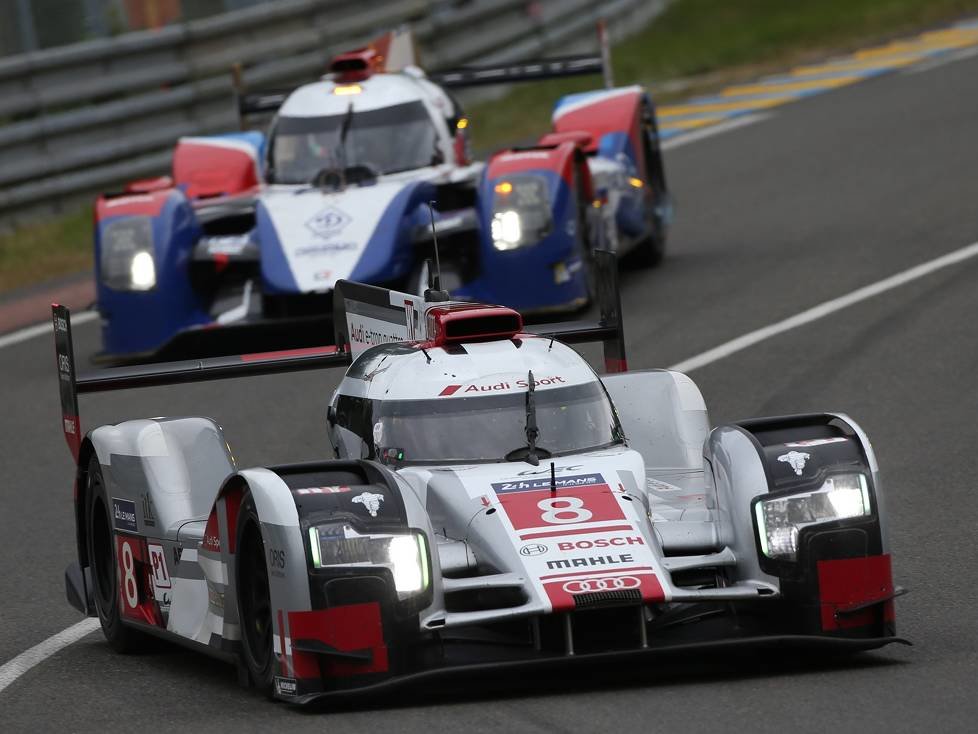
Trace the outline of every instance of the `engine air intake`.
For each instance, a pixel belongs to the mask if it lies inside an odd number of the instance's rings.
[[[515,310],[499,306],[463,305],[434,308],[428,311],[428,330],[429,340],[437,345],[457,343],[465,341],[486,340],[505,338],[511,338],[523,330],[522,316]]]

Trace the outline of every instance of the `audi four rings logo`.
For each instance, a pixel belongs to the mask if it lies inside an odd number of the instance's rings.
[[[535,556],[548,552],[548,546],[537,543],[535,544],[528,544],[523,546],[520,550],[520,554],[526,556]]]
[[[621,577],[573,580],[563,584],[563,590],[568,593],[575,594],[594,592],[623,590],[639,588],[641,583],[638,578],[631,576],[625,576]]]

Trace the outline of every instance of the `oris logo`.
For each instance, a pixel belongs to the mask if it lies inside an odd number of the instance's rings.
[[[269,558],[270,564],[273,568],[284,569],[286,566],[286,550],[270,549]]]
[[[524,545],[519,551],[522,556],[534,556],[543,554],[548,551],[548,547],[543,544],[535,543],[537,544],[532,544]]]
[[[633,576],[625,576],[621,577],[574,580],[563,583],[563,589],[566,593],[575,594],[636,589],[640,587],[641,583],[639,579]]]

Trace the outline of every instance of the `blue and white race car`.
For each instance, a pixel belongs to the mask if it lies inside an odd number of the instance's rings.
[[[344,278],[422,294],[429,285],[437,235],[442,287],[454,298],[502,303],[527,313],[578,310],[590,301],[589,260],[596,244],[651,266],[662,258],[670,209],[651,98],[638,86],[567,96],[554,107],[553,130],[530,147],[500,151],[483,164],[469,161],[466,117],[449,88],[597,72],[602,69],[600,57],[574,57],[508,67],[474,67],[430,77],[413,64],[405,36],[392,34],[372,46],[334,57],[329,76],[289,92],[239,96],[242,114],[275,112],[267,134],[254,131],[180,139],[174,153],[172,175],[131,183],[122,194],[100,196],[96,206],[95,245],[98,305],[103,327],[104,358],[130,360],[172,352],[192,352],[199,356],[240,350],[242,344],[270,349],[318,345],[328,338],[333,284]]]

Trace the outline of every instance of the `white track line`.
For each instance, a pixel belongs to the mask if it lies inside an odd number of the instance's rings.
[[[95,618],[87,618],[67,628],[20,654],[0,667],[0,692],[16,681],[19,677],[49,657],[99,628],[99,621]]]
[[[911,268],[837,298],[825,302],[791,317],[746,334],[670,367],[669,369],[681,372],[688,372],[710,364],[772,337],[807,324],[865,300],[925,276],[935,271],[966,260],[978,255],[978,241],[967,246]]]
[[[772,113],[765,112],[742,115],[725,122],[695,130],[663,141],[660,146],[664,150],[669,150],[725,132],[750,125],[770,118]]]
[[[52,324],[51,320],[7,334],[0,337],[0,349],[18,344],[38,336],[52,332]],[[96,319],[98,315],[96,311],[85,311],[71,317],[72,326],[84,324]]]

